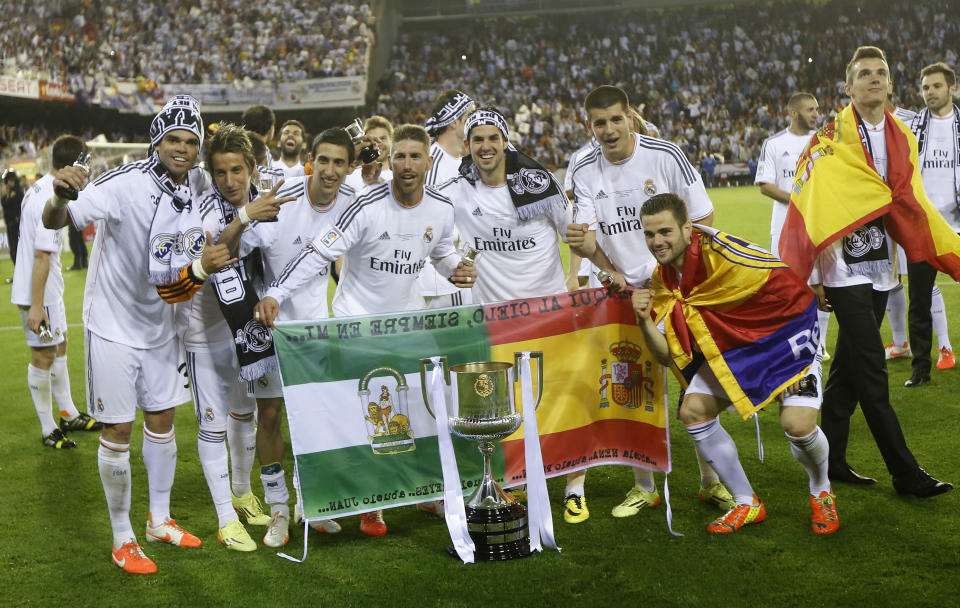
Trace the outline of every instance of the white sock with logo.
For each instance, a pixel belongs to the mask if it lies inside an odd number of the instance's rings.
[[[42,437],[45,437],[58,428],[52,414],[51,377],[51,370],[42,370],[29,363],[27,375],[28,385],[41,426]]]
[[[893,344],[899,347],[908,341],[907,334],[907,323],[906,319],[907,311],[907,300],[903,284],[899,284],[889,292],[886,309],[886,314],[890,327],[892,336]]]
[[[51,368],[51,383],[53,395],[56,400],[61,417],[71,420],[77,417],[79,413],[72,398],[69,374],[67,367],[67,357],[65,355],[61,357],[56,357]]]
[[[829,446],[825,435],[817,425],[811,433],[804,437],[794,437],[788,434],[786,435],[790,442],[792,455],[805,469],[809,477],[809,488],[812,495],[818,497],[822,491],[830,491],[831,486],[828,477],[828,464]]]
[[[948,323],[945,311],[945,305],[943,296],[939,287],[935,285],[932,292],[931,311],[933,329],[936,334],[938,342],[938,349],[947,349],[953,351],[948,334]]]
[[[198,434],[198,452],[201,465],[218,517],[218,527],[222,528],[229,522],[238,518],[232,506],[231,491],[228,469],[228,453],[225,441],[225,432],[215,432],[200,430]]]
[[[705,458],[712,466],[731,493],[738,504],[752,505],[754,493],[739,459],[736,445],[728,433],[719,423],[718,418],[713,418],[707,421],[687,426],[686,429],[695,442]]]
[[[251,492],[251,472],[256,454],[256,427],[253,412],[243,413],[230,411],[227,424],[227,439],[229,448],[231,475],[231,485],[233,494],[239,497]]]
[[[264,491],[264,499],[269,507],[271,516],[278,511],[289,516],[289,493],[285,479],[285,471],[280,467],[279,463],[275,463],[262,468],[260,476]]]
[[[155,526],[170,519],[170,496],[174,479],[177,457],[177,447],[175,439],[175,431],[172,426],[168,433],[163,434],[153,433],[144,425],[143,430],[144,438],[142,452],[148,478],[149,500],[149,510],[150,518]]]
[[[131,472],[130,465],[129,444],[112,443],[101,437],[98,452],[98,468],[108,508],[112,531],[114,548],[119,548],[128,542],[137,540],[129,519],[131,499]]]

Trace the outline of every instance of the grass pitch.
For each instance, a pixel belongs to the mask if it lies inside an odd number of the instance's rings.
[[[766,459],[759,463],[754,425],[725,414],[722,422],[736,440],[749,477],[768,508],[768,521],[725,538],[707,534],[704,527],[719,512],[696,501],[698,479],[692,444],[675,420],[671,427],[674,472],[669,478],[675,528],[686,536],[678,539],[667,534],[663,506],[620,521],[608,515],[633,483],[627,467],[604,467],[588,472],[586,488],[591,519],[575,526],[562,522],[563,479],[550,480],[556,536],[563,549],[512,562],[464,566],[444,553],[448,538],[443,521],[408,507],[385,512],[390,534],[377,540],[360,534],[358,517],[343,519],[344,532],[335,536],[308,535],[310,555],[303,565],[277,558],[266,546],[249,555],[227,551],[216,541],[216,518],[196,454],[196,423],[189,405],[182,407],[176,422],[179,458],[171,508],[179,523],[202,538],[204,547],[192,550],[160,545],[144,545],[159,567],[158,575],[137,578],[123,573],[109,561],[110,527],[96,465],[96,434],[73,433],[79,448],[62,453],[40,446],[38,425],[25,380],[28,355],[13,305],[0,306],[0,331],[7,346],[0,355],[2,416],[0,456],[0,595],[9,606],[257,606],[332,606],[472,606],[508,602],[520,606],[582,605],[697,606],[954,606],[960,587],[960,491],[925,501],[898,497],[861,415],[854,416],[848,460],[861,472],[881,479],[876,487],[836,487],[841,529],[832,537],[818,538],[810,530],[805,473],[791,457],[773,406],[759,415]],[[960,419],[960,370],[933,371],[933,384],[912,390],[901,388],[909,373],[909,360],[890,363],[891,395],[909,444],[923,467],[939,478],[960,483],[957,424]],[[755,188],[712,189],[717,227],[767,246],[770,207]],[[66,272],[68,318],[71,323],[69,357],[74,399],[84,409],[81,309],[83,272]],[[141,435],[134,431],[132,520],[142,543],[147,506],[146,476],[140,456]],[[942,274],[940,282],[957,337],[960,290]],[[295,529],[287,553],[300,555],[304,535]],[[0,276],[11,277],[11,262],[0,261]],[[0,296],[9,303],[9,285],[2,285]],[[248,528],[258,541],[263,528]]]

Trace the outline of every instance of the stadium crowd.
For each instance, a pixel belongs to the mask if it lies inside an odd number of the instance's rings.
[[[626,14],[539,16],[521,19],[495,19],[457,24],[438,33],[413,28],[401,32],[386,75],[381,79],[374,110],[399,122],[422,123],[429,100],[441,91],[455,86],[503,108],[513,121],[515,143],[553,169],[562,168],[586,137],[579,100],[596,85],[610,81],[626,89],[647,120],[658,126],[663,137],[679,145],[695,165],[705,153],[720,154],[725,161],[757,161],[763,139],[787,126],[786,102],[793,91],[806,90],[816,95],[826,114],[843,104],[843,64],[858,43],[881,43],[889,52],[895,88],[903,104],[914,109],[922,105],[915,80],[920,68],[939,59],[954,65],[960,45],[960,22],[948,18],[948,1],[929,0],[907,3],[868,3],[843,0],[820,5],[803,2],[680,9]]]
[[[6,15],[17,15],[17,27],[9,27],[0,32],[0,47],[3,51],[5,72],[41,76],[54,82],[78,75],[100,80],[115,78],[133,79],[142,78],[161,83],[237,82],[245,79],[275,81],[366,74],[366,50],[373,42],[373,15],[368,3],[324,0],[306,6],[271,0],[250,4],[237,0],[148,0],[134,4],[101,2],[2,0],[0,7]]]

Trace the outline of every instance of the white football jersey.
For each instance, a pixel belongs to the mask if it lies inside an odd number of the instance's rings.
[[[712,214],[713,206],[706,192],[699,174],[689,162],[680,148],[669,142],[633,133],[634,149],[630,157],[618,163],[612,163],[606,159],[599,147],[583,156],[573,170],[574,198],[573,222],[590,224],[590,229],[597,231],[597,240],[618,272],[623,274],[628,284],[638,287],[651,277],[656,262],[646,245],[640,218],[640,206],[649,198],[659,193],[674,193],[686,201],[689,218],[696,222]]]
[[[571,155],[567,170],[564,175],[564,192],[572,192],[573,188],[573,170],[580,159],[586,154],[598,148],[599,144],[594,137],[587,143],[579,148]]]
[[[148,258],[150,254],[150,231],[157,206],[170,204],[171,196],[162,191],[148,172],[150,161],[144,160],[126,164],[103,174],[82,190],[78,198],[66,206],[75,228],[81,230],[92,221],[101,220],[90,256],[84,296],[83,316],[85,328],[103,339],[141,349],[157,347],[175,337],[174,307],[164,302],[148,279]],[[190,182],[194,201],[199,201],[199,192],[193,191],[199,172],[192,170]]]
[[[785,129],[764,140],[762,146],[755,180],[755,184],[769,183],[788,193],[792,191],[797,161],[814,133],[813,130],[803,135],[797,135]],[[770,229],[771,237],[771,252],[777,255],[780,234],[787,212],[788,204],[772,199],[772,208]]]
[[[954,124],[955,116],[951,111],[946,117],[930,116],[927,128],[925,145],[920,158],[922,181],[926,192],[931,201],[947,221],[953,230],[960,232],[960,212],[958,196],[960,189],[960,175],[958,175],[957,142],[957,130],[960,126]]]
[[[491,187],[478,180],[475,187],[462,177],[440,186],[439,192],[454,201],[456,229],[465,244],[477,250],[476,265],[478,276],[472,291],[474,302],[485,303],[540,296],[565,292],[564,273],[558,245],[558,233],[563,234],[571,221],[571,207],[568,203],[527,220],[519,220],[507,185]]]
[[[305,168],[303,163],[299,162],[295,165],[291,167],[286,165],[283,160],[279,158],[275,160],[271,160],[271,168],[278,171],[282,172],[284,179],[289,182],[296,178],[303,177],[305,176]]]
[[[433,164],[425,176],[424,185],[428,186],[437,187],[456,177],[462,158],[453,156],[446,152],[438,143],[434,142],[430,149],[430,155],[433,159]],[[418,277],[418,285],[421,295],[428,297],[442,296],[456,292],[458,288],[445,277],[439,275],[429,259]]]
[[[46,174],[28,188],[22,202],[18,250],[11,289],[11,303],[26,306],[32,305],[32,278],[35,250],[50,252],[50,265],[43,296],[43,305],[52,305],[63,298],[64,288],[60,256],[62,245],[62,231],[46,229],[42,223],[42,213],[47,201],[54,195],[53,176]]]
[[[347,175],[344,181],[344,184],[352,188],[358,193],[370,186],[364,183],[362,175],[362,166],[358,166],[354,171]],[[389,182],[392,180],[392,171],[386,168],[382,168],[380,176],[380,183]]]
[[[355,198],[355,191],[342,184],[332,203],[322,207],[314,205],[310,199],[308,187],[310,177],[302,177],[287,181],[277,194],[278,198],[294,196],[298,199],[281,205],[277,222],[264,222],[258,226],[264,231],[264,255],[266,285],[272,284],[290,261],[298,255],[300,251],[316,237],[326,233],[341,211],[348,207]],[[327,265],[317,269],[316,274],[309,283],[285,300],[280,307],[279,320],[312,320],[329,318],[329,313],[327,293],[331,268]]]
[[[426,187],[421,201],[415,207],[406,207],[397,202],[392,191],[392,182],[371,186],[342,212],[334,224],[325,234],[319,235],[288,264],[266,294],[282,302],[293,293],[322,266],[344,255],[344,264],[332,306],[337,317],[422,309],[425,302],[416,287],[416,278],[428,257],[433,259],[441,273],[451,274],[460,260],[453,245],[454,215],[452,201]]]

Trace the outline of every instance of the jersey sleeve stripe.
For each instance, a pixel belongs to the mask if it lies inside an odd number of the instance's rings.
[[[590,164],[598,162],[602,152],[600,147],[598,147],[588,153],[581,159],[577,163],[572,172],[572,176],[575,176],[577,171]]]
[[[672,143],[643,136],[638,136],[639,145],[647,149],[657,150],[669,153],[677,163],[684,177],[685,184],[690,185],[695,182],[697,178],[696,173],[686,156],[680,148]]]
[[[298,254],[286,264],[274,281],[271,285],[272,288],[280,285],[287,280],[290,275],[307,256],[317,252],[312,246],[308,245],[306,247],[302,248]]]
[[[129,163],[108,171],[100,176],[94,181],[94,185],[99,185],[111,180],[116,177],[138,169],[141,170],[146,167],[148,161],[138,161],[133,163]]]
[[[349,206],[344,210],[335,223],[335,226],[340,230],[344,230],[348,227],[350,223],[363,207],[382,199],[389,195],[389,184],[384,184],[383,186],[379,186],[365,193],[359,197]]]
[[[424,192],[434,198],[438,200],[448,204],[453,205],[453,201],[446,196],[439,193],[435,187],[430,186],[424,188]]]

